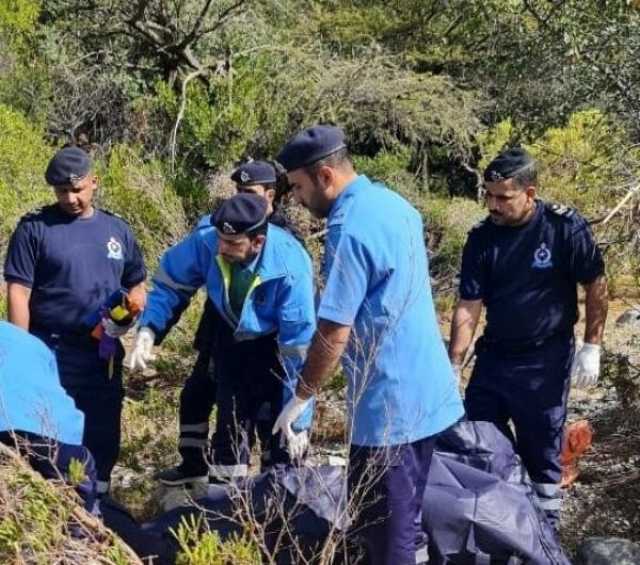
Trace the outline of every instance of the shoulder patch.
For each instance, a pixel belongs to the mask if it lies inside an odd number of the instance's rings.
[[[101,211],[106,214],[117,218],[123,221],[124,222],[128,223],[126,219],[117,213],[114,212],[106,209],[100,208],[100,212]]]
[[[485,219],[480,220],[469,229],[468,233],[470,233],[482,228],[487,224],[487,218],[483,218]]]
[[[553,203],[547,203],[546,208],[551,212],[559,216],[567,218],[571,218],[575,215],[576,211],[575,209],[561,204]]]
[[[127,219],[115,212],[100,208],[102,209],[98,209],[105,214],[123,223],[125,227],[125,228],[129,230],[132,230],[130,222]]]
[[[49,205],[47,206],[43,206],[32,210],[26,213],[19,219],[18,223],[40,220],[44,214],[51,210],[53,206]]]
[[[44,207],[40,207],[30,211],[24,214],[20,219],[20,221],[31,219],[39,215],[44,211]]]

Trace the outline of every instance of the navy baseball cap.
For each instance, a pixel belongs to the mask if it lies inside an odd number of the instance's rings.
[[[276,183],[276,173],[275,169],[270,163],[263,161],[251,161],[240,166],[231,174],[231,180],[240,186],[246,186],[270,184]]]
[[[235,195],[223,202],[221,206],[216,210],[212,216],[212,224],[222,233],[228,235],[234,235],[247,233],[255,230],[264,224],[267,220],[267,203],[266,199],[258,195],[250,193],[241,193]]]
[[[328,125],[318,125],[306,129],[296,135],[288,141],[277,156],[277,160],[284,168],[288,172],[310,165],[346,147],[344,131],[340,128]]]
[[[526,150],[518,147],[509,149],[501,153],[494,159],[490,163],[484,171],[484,180],[488,182],[498,182],[506,180],[535,165],[535,161]]]
[[[83,150],[77,147],[67,147],[58,151],[54,156],[49,163],[45,173],[45,179],[47,183],[53,186],[70,185],[74,185],[88,175],[91,169],[91,160],[88,154]]]

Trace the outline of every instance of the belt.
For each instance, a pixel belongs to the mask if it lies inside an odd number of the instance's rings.
[[[482,336],[478,339],[475,346],[476,351],[487,350],[491,350],[503,353],[522,353],[538,349],[548,344],[553,341],[562,339],[573,340],[573,333],[562,331],[543,337],[528,340],[514,341],[492,339]]]
[[[53,345],[59,343],[64,343],[70,345],[89,349],[90,348],[97,348],[99,344],[98,340],[92,338],[88,332],[84,333],[78,332],[64,332],[47,330],[42,328],[30,328],[31,333],[42,340],[49,345]]]

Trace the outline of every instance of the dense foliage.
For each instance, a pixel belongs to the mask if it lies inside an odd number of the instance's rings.
[[[360,169],[391,183],[424,210],[439,276],[449,276],[455,269],[469,216],[468,209],[479,194],[479,170],[502,147],[519,142],[529,147],[544,165],[542,195],[578,207],[592,220],[601,219],[637,180],[638,68],[640,13],[637,3],[628,1],[444,0],[294,0],[284,3],[261,0],[115,0],[108,2],[77,0],[8,0],[0,6],[0,115],[3,132],[0,195],[3,211],[0,247],[20,214],[50,197],[40,177],[47,158],[57,147],[68,142],[85,144],[96,155],[103,182],[101,202],[127,217],[139,233],[151,264],[164,245],[176,239],[213,200],[211,179],[227,172],[242,158],[272,157],[290,133],[315,122],[332,122],[346,128]],[[630,230],[636,218],[630,205],[597,233],[628,248],[609,252],[618,259],[616,270],[631,271],[624,258],[636,244]]]

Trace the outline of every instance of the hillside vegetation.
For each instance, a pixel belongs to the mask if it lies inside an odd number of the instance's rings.
[[[229,190],[227,175],[246,158],[272,158],[286,139],[301,128],[317,123],[335,123],[346,130],[357,169],[401,192],[423,213],[438,304],[444,313],[451,304],[462,247],[468,230],[484,216],[480,181],[482,168],[504,147],[523,144],[541,164],[540,197],[578,208],[590,221],[605,254],[612,292],[620,297],[637,288],[640,271],[640,206],[637,192],[618,209],[617,204],[640,183],[640,3],[628,0],[394,0],[109,0],[1,0],[0,11],[0,257],[3,261],[9,237],[21,215],[54,199],[42,176],[49,158],[66,142],[81,145],[93,155],[100,180],[98,204],[127,218],[140,241],[151,271],[163,250],[178,239]],[[177,390],[190,367],[191,342],[202,302],[199,298],[164,345],[157,374],[130,377],[116,495],[143,518],[157,510],[152,472],[174,462]],[[0,496],[17,489],[20,495],[0,516],[0,560],[43,564],[63,550],[65,532],[53,528],[38,546],[30,543],[36,529],[70,518],[56,491],[49,491],[3,458],[0,462]],[[88,554],[102,553],[101,562],[124,563],[129,557],[116,543],[101,541],[101,548],[87,548]],[[323,228],[299,210],[294,212],[309,236]],[[28,528],[17,507],[34,514]],[[40,501],[51,500],[51,510],[32,500],[35,487]],[[184,563],[206,562],[206,557],[184,557]],[[309,246],[317,257],[320,248],[316,238]]]

